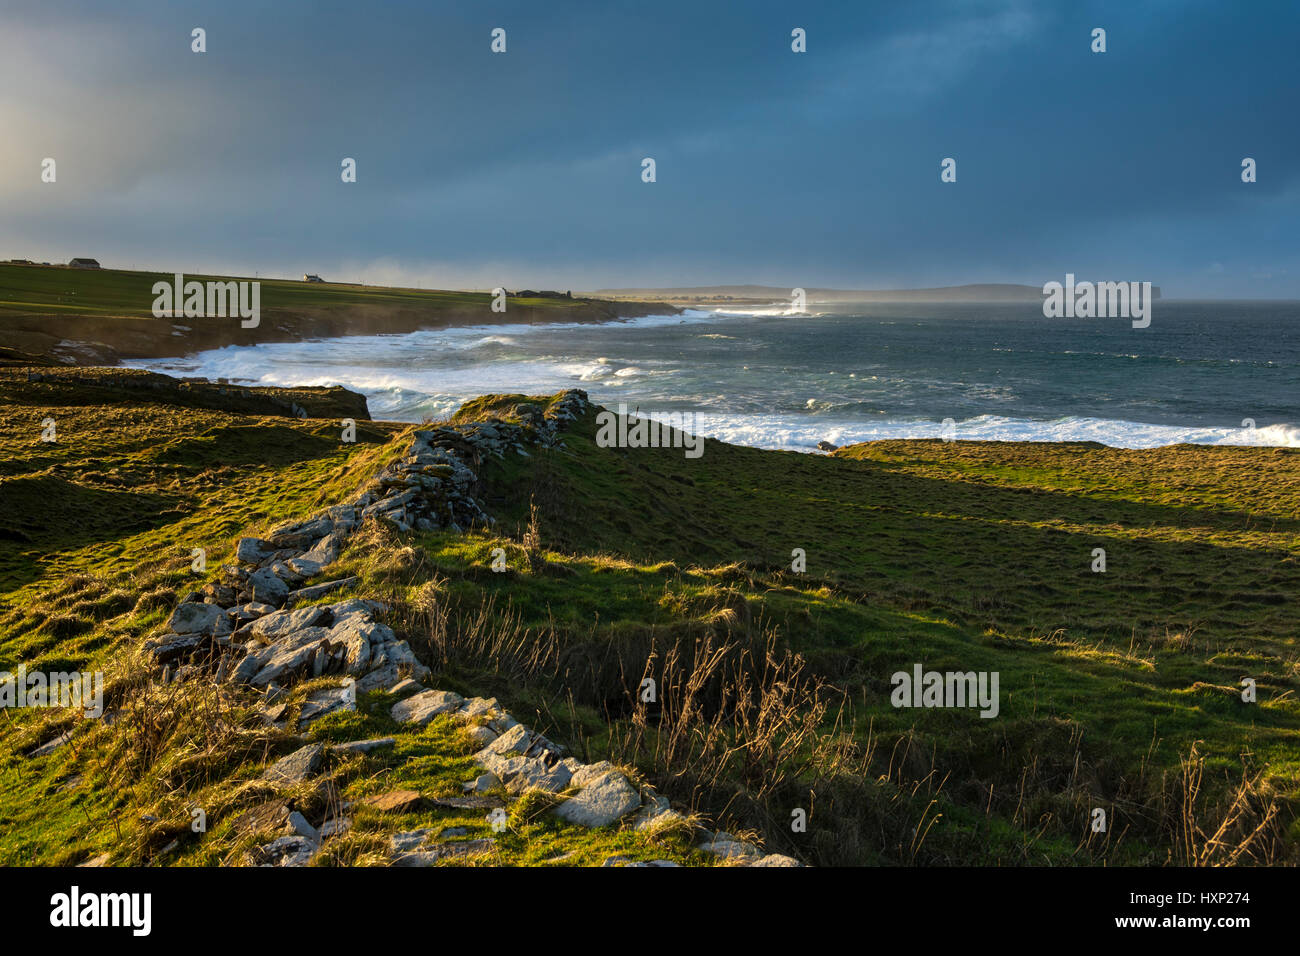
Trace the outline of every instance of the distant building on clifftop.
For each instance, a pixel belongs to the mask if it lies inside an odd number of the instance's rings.
[[[70,268],[89,269],[97,269],[101,268],[99,263],[96,259],[90,258],[72,258],[68,264]]]

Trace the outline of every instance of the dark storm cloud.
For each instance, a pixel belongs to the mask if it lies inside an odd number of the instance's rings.
[[[286,273],[317,270],[331,277],[476,286],[542,284],[569,287],[734,282],[881,287],[1060,278],[1065,273],[1154,281],[1175,295],[1300,296],[1300,137],[1294,120],[1300,77],[1293,46],[1300,18],[1295,4],[866,3],[233,3],[63,3],[0,11],[0,256],[96,255],[107,264]],[[1259,161],[1259,183],[1240,183],[1241,157]],[[57,158],[58,184],[39,183],[39,162]],[[958,183],[940,183],[939,161],[957,158]],[[358,160],[358,183],[339,182],[341,158]],[[1089,52],[1091,28],[1107,29],[1108,53]],[[190,53],[190,29],[207,29],[208,53]],[[808,30],[808,53],[790,52],[790,29]],[[641,157],[655,157],[659,182],[640,182]],[[508,53],[492,55],[489,32],[508,30]]]

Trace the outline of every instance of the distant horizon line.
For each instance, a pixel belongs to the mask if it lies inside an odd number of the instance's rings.
[[[753,283],[720,284],[696,286],[628,286],[599,288],[586,290],[574,287],[545,289],[539,284],[536,291],[566,292],[588,297],[619,296],[680,298],[701,297],[764,297],[777,301],[789,298],[795,288],[803,288],[809,301],[855,301],[851,296],[861,295],[875,298],[896,295],[915,301],[924,293],[943,293],[945,301],[994,302],[1001,301],[1009,303],[1037,300],[1043,293],[1040,285],[1006,282],[976,282],[946,285],[883,289],[841,288],[822,286],[782,286]],[[326,279],[321,284],[355,287],[433,292],[437,291],[491,294],[495,289],[485,287],[394,284]],[[1237,295],[1166,296],[1159,285],[1152,285],[1156,295],[1164,302],[1233,301],[1300,302],[1300,297],[1280,297]],[[219,278],[236,278],[290,282],[304,282],[298,275],[262,275],[259,269],[251,274],[179,270],[185,275]],[[963,300],[952,298],[952,294],[971,290],[988,290],[1020,293],[1024,298],[993,298]],[[101,266],[99,270],[109,272],[131,272],[153,275],[174,275],[179,271],[173,268]],[[70,268],[69,262],[49,262],[13,258],[0,260],[0,265],[46,268]],[[834,295],[835,299],[817,299],[816,295]]]

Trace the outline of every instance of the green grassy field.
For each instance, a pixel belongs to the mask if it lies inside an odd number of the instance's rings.
[[[0,264],[0,315],[50,314],[55,313],[151,318],[152,285],[160,280],[172,284],[174,273],[102,269],[78,269]],[[266,310],[296,312],[372,306],[410,309],[460,307],[489,308],[491,293],[429,290],[328,282],[310,283],[294,279],[278,279],[247,276],[221,276],[185,273],[185,281],[260,281],[263,306]],[[573,301],[540,298],[519,300],[532,307],[562,312],[574,309]]]
[[[115,270],[89,270],[0,263],[0,345],[21,352],[12,362],[17,365],[32,357],[92,365],[114,364],[120,358],[163,357],[224,346],[352,335],[396,334],[450,325],[597,321],[671,311],[672,307],[651,303],[614,303],[600,300],[508,296],[506,312],[493,312],[490,292],[430,290],[264,278],[185,274],[185,281],[260,281],[260,323],[254,328],[242,328],[238,318],[154,318],[154,282],[174,283],[174,274]],[[67,342],[79,343],[80,348],[67,348]]]
[[[1300,683],[1293,609],[1300,590],[1300,459],[1292,449],[1177,447],[1137,452],[1086,445],[882,441],[819,457],[708,443],[703,458],[686,460],[680,449],[599,449],[590,417],[566,435],[567,448],[483,465],[481,498],[500,520],[496,532],[397,534],[373,527],[354,539],[332,575],[358,574],[356,593],[389,601],[390,622],[434,671],[427,685],[498,698],[514,714],[587,760],[608,757],[640,774],[683,808],[737,831],[762,833],[769,848],[820,865],[1300,863]],[[356,446],[339,444],[337,423],[201,409],[13,379],[0,396],[0,668],[104,670],[120,720],[90,729],[47,758],[24,755],[73,721],[58,711],[8,711],[0,725],[0,862],[74,862],[106,850],[115,862],[214,863],[235,859],[248,842],[239,815],[271,797],[255,777],[293,743],[256,720],[253,702],[156,688],[141,678],[136,650],[180,594],[207,579],[190,571],[191,548],[206,547],[211,578],[239,537],[344,498],[409,442],[408,426],[360,422]],[[403,735],[376,694],[356,714],[325,718],[311,732],[333,740],[397,733],[398,747],[332,767],[329,785],[355,798],[389,779],[441,794],[465,778],[467,746],[448,723]],[[654,845],[627,831],[572,831],[541,811],[515,818],[497,863],[594,863],[611,854],[702,862],[678,836]],[[971,710],[893,708],[889,677],[918,663],[929,669],[998,672],[1001,712],[990,720]],[[401,821],[364,815],[330,862],[371,863],[393,828],[483,825],[479,818],[427,812]],[[521,395],[471,402],[452,421],[474,421],[512,407]],[[187,832],[184,807],[197,802],[222,822],[201,839]],[[660,699],[650,707],[636,697],[643,675],[658,679]],[[44,416],[60,423],[57,445],[39,441]],[[493,548],[506,550],[508,573],[489,570]],[[1241,700],[1243,677],[1257,681],[1258,702]],[[807,552],[806,572],[790,569],[794,548]],[[1107,811],[1106,832],[1089,827],[1095,808]],[[1105,574],[1091,570],[1097,547],[1108,555]],[[791,830],[795,810],[807,812],[807,832]],[[296,707],[312,685],[293,689]]]

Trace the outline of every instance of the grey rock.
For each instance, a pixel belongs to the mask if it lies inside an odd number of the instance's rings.
[[[426,676],[428,672],[416,659],[408,644],[404,641],[394,638],[393,640],[380,642],[370,641],[370,667],[394,666],[406,669],[408,673],[420,677]],[[359,632],[379,638],[385,636],[384,632],[392,633],[383,625],[373,626],[381,630],[362,628]]]
[[[362,618],[368,619],[386,612],[388,608],[383,602],[371,599],[355,598],[349,598],[341,601],[326,605],[334,616],[336,622],[342,621],[353,615],[358,615]]]
[[[73,735],[72,731],[68,730],[49,741],[37,747],[28,753],[29,758],[43,757],[52,753],[70,741]]]
[[[365,693],[387,689],[399,683],[404,677],[398,665],[388,665],[371,671],[357,679],[356,685],[358,693]]]
[[[275,608],[270,605],[257,602],[249,602],[231,607],[227,612],[237,626],[260,618],[275,611]]]
[[[464,699],[459,695],[452,692],[433,690],[428,690],[393,705],[390,713],[394,720],[405,723],[415,723],[420,726],[426,725],[436,716],[456,710]]]
[[[276,552],[276,547],[269,542],[262,539],[251,537],[246,537],[239,539],[236,550],[236,556],[237,560],[246,564],[257,565]]]
[[[648,814],[638,818],[634,829],[641,831],[653,831],[685,822],[686,818],[679,812],[669,809]]]
[[[496,698],[487,699],[477,697],[466,700],[460,710],[467,717],[474,717],[482,715],[490,715],[501,711],[500,705]]]
[[[278,547],[291,547],[295,545],[282,543],[282,539],[292,539],[295,543],[303,540],[314,541],[334,531],[334,521],[327,515],[323,515],[312,518],[290,522],[279,526],[272,530],[269,535],[270,541]]]
[[[523,725],[517,723],[500,733],[499,737],[486,747],[484,751],[503,756],[549,754],[559,757],[563,757],[563,749],[543,736],[532,731]]]
[[[424,828],[411,831],[398,832],[390,836],[390,847],[393,853],[408,853],[416,850],[423,845],[432,833],[431,829]]]
[[[528,789],[539,789],[557,794],[567,787],[571,778],[571,772],[560,762],[550,764],[543,757],[525,756],[508,756],[494,753],[489,749],[479,753],[476,758],[485,769],[498,776],[512,792],[521,792]]]
[[[357,614],[350,614],[340,621],[336,621],[331,629],[331,640],[345,648],[345,668],[348,673],[359,674],[371,667],[377,667],[389,663],[399,664],[398,655],[384,652],[384,648],[396,640],[395,635],[387,626],[370,620],[363,619]],[[406,642],[400,642],[404,647]]]
[[[482,854],[492,852],[496,844],[494,839],[481,839],[440,843],[433,844],[426,850],[407,853],[394,860],[392,865],[406,867],[421,867],[434,865],[440,861],[448,858]]]
[[[291,566],[285,561],[275,561],[262,570],[268,570],[291,589],[301,583],[309,574],[301,572]]]
[[[324,752],[324,746],[319,744],[310,744],[278,760],[264,771],[263,778],[271,782],[283,785],[291,785],[300,783],[315,773],[319,766]]]
[[[259,848],[250,854],[252,861],[261,866],[278,866],[295,867],[308,865],[317,850],[317,844],[300,835],[291,835],[278,838],[270,843]]]
[[[230,634],[233,630],[233,625],[222,608],[216,605],[204,603],[184,603],[177,606],[168,619],[167,628],[172,632],[178,634],[200,633],[207,634]]]
[[[299,811],[291,811],[288,817],[287,826],[294,834],[304,837],[314,844],[318,844],[321,839],[320,833],[312,826]]]
[[[153,654],[156,662],[160,664],[170,664],[190,654],[196,649],[209,643],[213,639],[208,635],[196,632],[184,634],[168,634],[146,641],[143,646],[145,650]]]
[[[287,584],[278,577],[269,569],[264,568],[250,574],[245,584],[252,600],[278,607],[283,604],[290,590]]]
[[[321,625],[328,626],[333,616],[327,607],[313,606],[294,610],[276,610],[257,619],[252,626],[251,631],[254,636],[261,639],[262,643],[271,643],[285,636],[308,627]]]
[[[325,564],[305,557],[298,557],[290,559],[283,564],[288,573],[276,566],[272,568],[280,576],[290,583],[295,584],[319,574],[324,570]]]
[[[344,534],[336,531],[323,537],[309,550],[301,556],[301,560],[315,563],[323,567],[331,564],[338,559],[346,539]]]
[[[713,840],[699,845],[698,849],[726,859],[749,860],[757,860],[763,856],[762,852],[752,844],[730,838],[728,834],[718,833]]]
[[[501,781],[493,772],[486,772],[478,777],[473,781],[465,783],[463,787],[466,793],[483,793],[501,785]]]
[[[291,607],[311,601],[337,590],[341,590],[355,585],[360,579],[355,576],[347,577],[299,589],[290,593],[286,600],[286,606]]]
[[[332,745],[331,749],[337,752],[350,754],[355,753],[368,753],[379,748],[395,745],[395,737],[381,737]]]
[[[613,772],[617,772],[617,767],[608,761],[600,761],[593,764],[579,766],[573,773],[572,786],[582,788]]]
[[[474,726],[465,729],[465,733],[480,749],[492,743],[498,736],[496,732],[485,726]]]
[[[299,716],[300,727],[304,727],[316,719],[335,712],[356,712],[356,693],[354,684],[350,681],[342,687],[321,689],[311,693],[304,703]]]
[[[331,637],[328,629],[316,627],[309,627],[295,632],[267,647],[248,654],[232,674],[232,681],[250,683],[256,687],[265,686],[272,682],[283,682],[309,669],[321,645]]]
[[[494,717],[488,721],[487,726],[499,734],[503,734],[517,726],[519,726],[519,722],[513,718],[510,714],[503,712],[498,716]]]
[[[595,781],[588,783],[579,794],[565,801],[555,808],[556,815],[568,822],[589,827],[605,826],[613,823],[637,809],[641,803],[639,794],[623,775],[615,772],[609,772]]]

